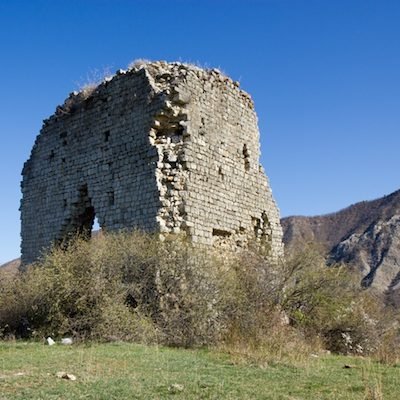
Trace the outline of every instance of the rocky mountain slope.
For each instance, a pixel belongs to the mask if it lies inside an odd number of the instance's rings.
[[[360,202],[333,214],[313,217],[302,217],[298,216],[283,218],[281,221],[284,233],[284,240],[287,252],[294,251],[308,243],[317,244],[328,256],[330,261],[344,262],[350,265],[362,274],[362,285],[366,287],[372,286],[383,292],[388,292],[395,298],[400,297],[400,190],[377,200]]]

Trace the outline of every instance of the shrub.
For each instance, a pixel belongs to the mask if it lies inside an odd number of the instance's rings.
[[[88,241],[78,238],[70,243],[67,249],[55,248],[38,263],[12,281],[2,282],[0,293],[0,325],[4,334],[11,333],[24,337],[30,334],[59,336],[70,335],[81,338],[100,339],[115,338],[148,341],[150,337],[172,345],[190,346],[215,342],[223,328],[218,308],[220,307],[219,284],[222,280],[219,276],[218,266],[211,253],[194,248],[182,238],[168,239],[162,243],[154,236],[134,232],[107,235]],[[26,333],[20,334],[21,326],[26,326]]]
[[[370,354],[376,352],[380,345],[383,332],[391,329],[395,315],[386,308],[382,298],[372,290],[365,290],[360,287],[359,280],[345,266],[332,266],[327,268],[323,257],[314,249],[310,248],[286,261],[282,269],[284,273],[281,302],[283,308],[289,316],[292,325],[303,331],[306,338],[317,337],[321,339],[327,349],[339,353]]]
[[[32,337],[73,335],[77,339],[121,340],[189,347],[193,346],[216,345],[236,355],[257,361],[262,360],[303,357],[318,350],[321,344],[334,352],[364,354],[375,353],[384,362],[395,362],[393,343],[398,343],[399,335],[394,313],[384,309],[382,301],[370,291],[362,291],[343,267],[326,267],[324,259],[311,249],[277,265],[272,265],[260,254],[253,250],[233,253],[195,247],[183,237],[169,235],[161,242],[157,236],[134,231],[115,234],[105,234],[88,241],[78,237],[63,248],[54,248],[39,262],[16,276],[0,277],[0,332],[2,336]]]
[[[13,333],[19,336],[36,335],[52,335],[56,336],[71,335],[84,338],[98,337],[102,326],[110,325],[107,336],[122,335],[121,329],[128,333],[126,327],[137,323],[138,316],[125,305],[125,288],[121,285],[117,270],[113,270],[113,265],[104,263],[107,252],[105,247],[101,240],[94,242],[88,242],[78,238],[70,244],[67,251],[55,247],[40,263],[29,267],[25,273],[20,274],[12,283],[3,283],[0,293],[0,325],[3,330],[4,334]],[[118,316],[118,325],[107,324]],[[20,326],[27,327],[22,335]],[[114,315],[109,312],[114,310]]]

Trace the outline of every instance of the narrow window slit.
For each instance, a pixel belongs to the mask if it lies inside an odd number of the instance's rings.
[[[242,153],[244,158],[244,162],[245,170],[248,171],[250,170],[250,154],[249,152],[246,144],[244,144],[243,147]]]
[[[65,131],[66,132],[62,132],[60,135],[60,139],[62,139],[62,146],[66,146],[68,144],[66,139],[67,137],[67,132]]]
[[[108,201],[109,206],[113,206],[115,203],[115,198],[114,191],[109,191],[108,193],[107,191]]]

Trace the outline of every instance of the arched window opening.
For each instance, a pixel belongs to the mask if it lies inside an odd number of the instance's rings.
[[[91,198],[89,197],[88,188],[86,184],[79,187],[79,195],[76,203],[73,204],[72,215],[71,221],[69,226],[67,230],[67,234],[77,234],[85,238],[90,239],[92,232],[95,220],[95,210],[91,203]]]
[[[92,234],[97,233],[100,231],[101,231],[101,227],[99,223],[98,219],[95,215],[94,219],[91,231],[92,231]]]

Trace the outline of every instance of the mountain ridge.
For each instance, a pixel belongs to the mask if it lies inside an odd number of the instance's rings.
[[[353,204],[338,211],[322,215],[312,216],[290,216],[282,218],[281,222],[284,233],[284,240],[286,248],[290,249],[299,243],[303,244],[307,243],[307,239],[316,237],[319,243],[328,251],[332,249],[339,241],[344,239],[356,231],[366,230],[370,224],[379,219],[387,220],[397,213],[400,213],[400,189],[390,194],[373,200],[363,201]],[[303,238],[293,236],[293,228],[300,229],[299,233],[303,234]]]
[[[389,302],[400,306],[400,189],[388,195],[374,200],[360,202],[333,213],[314,217],[296,216],[281,218],[286,253],[294,253],[309,244],[317,245],[328,259],[328,263],[343,263],[361,274],[361,286],[366,287],[374,287],[389,296]]]

